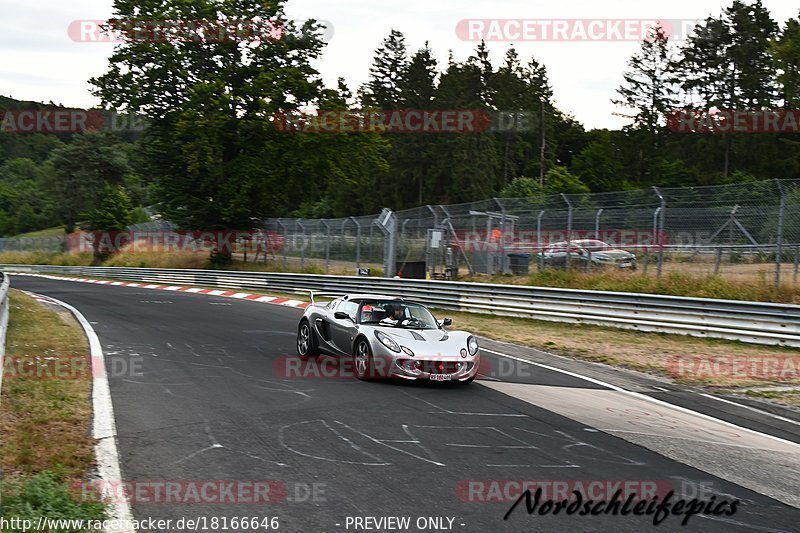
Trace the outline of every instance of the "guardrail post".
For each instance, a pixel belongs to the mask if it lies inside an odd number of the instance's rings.
[[[775,179],[780,195],[781,195],[778,222],[776,244],[776,254],[775,285],[776,289],[780,285],[781,267],[783,248],[784,220],[786,203],[786,196],[781,182],[779,179]]]
[[[665,217],[666,203],[665,199],[657,187],[653,185],[653,189],[660,199],[660,206],[658,209],[657,214],[659,223],[656,229],[657,233],[653,236],[657,239],[658,249],[657,278],[660,278],[662,274],[664,251],[663,235],[665,222]]]
[[[567,235],[566,242],[566,268],[569,269],[571,265],[571,249],[573,214],[573,206],[566,194],[562,193],[561,195],[568,207]]]

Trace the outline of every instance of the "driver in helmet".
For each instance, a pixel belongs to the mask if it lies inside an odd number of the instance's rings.
[[[387,322],[393,325],[400,325],[404,319],[404,311],[401,305],[393,303],[391,303],[386,306],[386,316],[380,322]]]

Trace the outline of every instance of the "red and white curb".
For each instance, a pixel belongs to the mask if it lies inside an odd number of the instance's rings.
[[[113,286],[117,286],[190,293],[229,298],[239,299],[303,309],[307,308],[311,303],[283,297],[279,297],[225,290],[213,289],[204,289],[171,285],[152,284],[148,283],[101,280],[86,278],[76,278],[30,273],[19,273],[9,272],[9,274],[76,282]]]

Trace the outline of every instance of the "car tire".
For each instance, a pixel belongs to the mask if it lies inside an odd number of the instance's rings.
[[[353,368],[355,376],[360,380],[368,380],[374,378],[374,364],[372,350],[366,338],[361,337],[356,341],[353,352]]]
[[[296,346],[299,357],[303,360],[308,360],[319,356],[318,345],[316,337],[310,324],[307,320],[302,320],[298,328],[298,333]]]

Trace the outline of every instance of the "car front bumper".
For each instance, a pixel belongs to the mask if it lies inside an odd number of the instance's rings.
[[[480,353],[473,357],[462,358],[459,356],[453,357],[419,358],[397,357],[392,367],[392,377],[413,381],[417,380],[436,381],[463,381],[476,377],[480,366]]]

